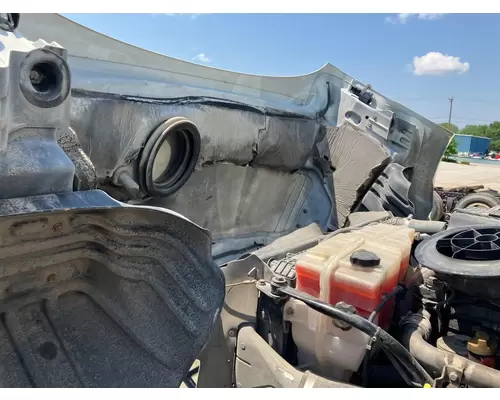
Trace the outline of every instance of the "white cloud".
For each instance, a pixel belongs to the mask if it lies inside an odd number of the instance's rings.
[[[445,14],[440,14],[420,13],[400,13],[393,17],[386,17],[385,21],[388,23],[397,24],[405,24],[407,23],[409,19],[416,17],[417,19],[426,20],[434,20],[442,18]]]
[[[404,14],[398,14],[397,16],[393,17],[386,17],[384,22],[396,24],[398,23],[405,24],[410,16],[412,14],[406,14],[402,13]]]
[[[423,13],[419,14],[418,13],[418,18],[421,19],[426,20],[430,20],[441,19],[446,14],[440,13],[442,14],[434,13],[435,14],[430,13],[426,14]]]
[[[190,19],[193,20],[197,19],[201,14],[192,14],[174,13],[165,13],[164,15],[171,17],[184,16],[184,15],[189,16]]]
[[[456,73],[461,74],[469,71],[471,65],[467,62],[462,62],[459,57],[444,55],[438,52],[430,52],[420,57],[417,56],[413,58],[413,71],[415,75],[442,75],[452,73]]]
[[[209,63],[213,60],[207,56],[203,53],[201,53],[192,58],[194,59],[192,60],[198,61],[204,63]]]

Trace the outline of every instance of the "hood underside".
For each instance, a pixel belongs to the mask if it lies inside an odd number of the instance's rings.
[[[98,33],[56,14],[22,14],[19,30],[28,39],[54,41],[67,49],[72,82],[71,125],[95,167],[100,184],[120,200],[165,207],[179,212],[213,233],[213,257],[220,263],[251,252],[300,227],[315,223],[325,230],[343,226],[349,213],[355,210],[390,210],[397,215],[427,219],[432,207],[433,176],[451,136],[448,131],[354,79],[330,64],[308,75],[292,77],[273,77],[242,74],[198,65],[144,50]],[[200,131],[200,152],[195,171],[180,189],[168,197],[153,196],[137,199],[113,191],[117,173],[127,167],[134,176],[140,152],[152,131],[165,120],[180,116],[192,121]]]

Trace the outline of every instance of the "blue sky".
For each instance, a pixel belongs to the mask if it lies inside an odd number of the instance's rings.
[[[500,84],[500,14],[86,14],[63,14],[68,18],[114,38],[166,55],[215,67],[253,74],[276,75],[298,75],[312,72],[329,62],[362,82],[371,84],[376,90],[437,122],[447,121],[450,95],[455,97],[452,122],[460,126],[500,120],[500,101],[498,88]]]

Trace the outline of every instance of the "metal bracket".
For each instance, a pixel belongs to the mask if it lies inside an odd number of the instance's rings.
[[[270,283],[262,279],[257,282],[257,289],[264,294],[270,298],[276,300],[282,300],[287,298],[287,296],[279,292],[279,288],[287,285],[285,278],[278,276],[273,276]]]
[[[446,365],[444,366],[440,377],[436,378],[434,382],[434,387],[443,387],[443,383],[448,383],[447,388],[456,388],[461,387],[461,385],[463,374],[463,369],[457,366],[451,365],[446,361]]]

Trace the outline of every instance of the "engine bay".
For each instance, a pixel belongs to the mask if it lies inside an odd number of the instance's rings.
[[[191,65],[145,51],[97,34],[56,15],[8,15],[2,18],[0,58],[0,194],[0,315],[0,387],[179,387],[183,381],[187,387],[407,387],[500,387],[498,344],[500,337],[500,207],[456,209],[443,221],[429,221],[433,200],[432,179],[450,137],[449,132],[328,65],[311,76],[295,78],[252,77]],[[46,34],[66,45],[38,39]],[[299,100],[300,93],[315,94]],[[31,39],[16,31],[19,26]]]
[[[497,369],[498,307],[495,282],[498,276],[493,267],[498,258],[500,228],[496,225],[482,225],[479,213],[477,223],[449,229],[439,222],[410,220],[386,215],[386,219],[349,226],[316,239],[314,245],[296,253],[290,251],[284,258],[267,260],[265,267],[272,276],[269,280],[259,280],[256,286],[260,293],[257,314],[257,331],[270,346],[296,368],[309,371],[336,382],[367,387],[498,387],[500,374]],[[379,336],[382,331],[397,340],[399,345]],[[367,321],[371,327],[363,326]]]

